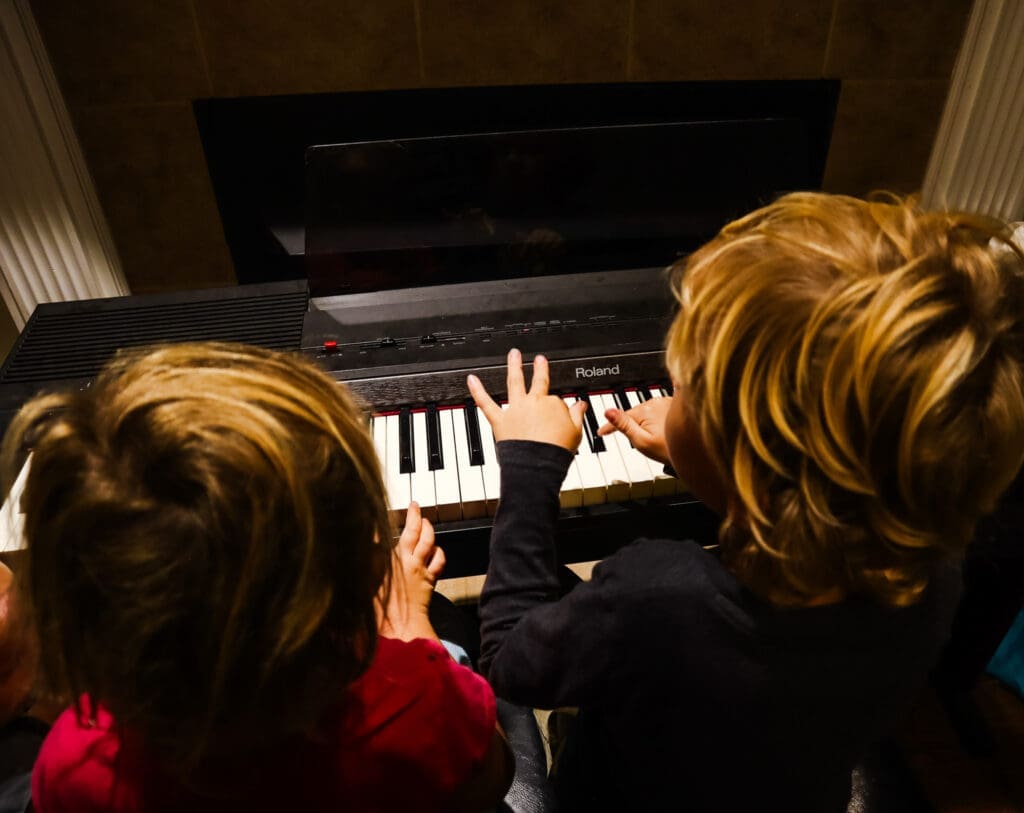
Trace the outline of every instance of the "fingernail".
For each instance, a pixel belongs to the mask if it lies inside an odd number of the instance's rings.
[[[509,352],[509,358],[513,359],[520,358],[521,354],[518,348],[512,348]]]
[[[479,379],[473,374],[469,374],[467,377],[467,382],[472,384],[477,383],[479,383]]]

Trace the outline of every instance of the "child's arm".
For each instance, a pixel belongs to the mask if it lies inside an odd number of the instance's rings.
[[[378,630],[381,636],[407,641],[419,638],[440,641],[427,615],[433,589],[445,565],[444,551],[436,545],[432,524],[422,516],[419,505],[413,501],[409,506],[403,531],[395,548],[392,584],[385,603],[379,602]],[[493,736],[476,773],[458,789],[455,797],[450,800],[450,809],[458,813],[472,813],[493,808],[503,797],[511,784],[514,772],[514,759],[500,725],[496,723]]]
[[[528,393],[524,386],[521,356],[516,350],[509,354],[509,409],[498,407],[475,378],[470,379],[470,392],[493,426],[502,471],[501,497],[491,536],[490,564],[480,604],[482,641],[480,667],[500,695],[521,704],[548,708],[559,705],[577,705],[613,670],[616,656],[612,643],[620,637],[618,608],[626,591],[614,569],[595,569],[595,584],[582,584],[561,600],[553,534],[559,513],[558,492],[581,436],[583,405],[568,410],[561,398],[547,395],[547,362],[542,356],[535,359],[533,383]]]

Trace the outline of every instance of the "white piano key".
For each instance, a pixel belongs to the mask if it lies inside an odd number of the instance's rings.
[[[370,432],[373,439],[375,451],[381,468],[382,477],[385,481],[385,488],[387,487],[386,476],[386,471],[387,457],[386,450],[387,446],[386,441],[386,420],[385,416],[373,415],[370,420]]]
[[[648,389],[654,398],[667,398],[671,399],[673,396],[672,392],[661,386],[653,386]],[[675,491],[672,493],[685,493],[689,491],[688,487],[678,476],[669,478],[673,481]]]
[[[571,464],[568,470],[565,478],[560,488],[559,497],[559,503],[562,508],[576,508],[581,507],[584,503],[584,491],[579,472],[575,460]]]
[[[606,446],[610,439],[617,448],[625,466],[630,485],[630,497],[634,499],[650,497],[653,493],[653,477],[645,457],[630,445],[629,441],[618,431],[605,436]],[[614,397],[610,394],[591,396],[591,400],[601,402],[603,411],[617,407]]]
[[[663,464],[645,457],[653,479],[653,495],[658,496],[664,496],[673,494],[677,492],[678,482],[675,478],[664,473]],[[626,394],[631,408],[638,406],[643,402],[636,390],[627,390]]]
[[[378,421],[381,417],[385,420],[386,454],[384,470],[386,488],[388,495],[389,506],[393,512],[397,512],[399,516],[399,522],[404,522],[405,513],[411,500],[410,475],[400,473],[399,446],[399,417],[397,413],[384,416],[378,416]]]
[[[602,470],[607,488],[607,502],[612,503],[627,502],[630,498],[631,482],[618,445],[612,438],[619,433],[602,436],[606,451],[593,453]],[[606,422],[604,418],[604,403],[599,396],[590,394],[589,399],[598,419],[598,423],[602,425]]]
[[[460,493],[464,518],[471,519],[484,517],[487,513],[486,496],[482,471],[482,467],[470,465],[469,444],[464,415],[465,407],[451,410]],[[445,453],[447,463],[447,450]]]
[[[583,437],[574,460],[574,466],[577,470],[582,490],[583,505],[594,505],[606,503],[608,490],[600,464],[585,437]],[[568,396],[563,399],[569,408],[578,400],[574,397]]]
[[[481,444],[484,456],[484,465],[481,467],[486,497],[487,513],[492,516],[495,512],[500,496],[500,470],[497,459],[494,439],[490,425],[482,411],[477,407],[481,439]]]
[[[410,475],[411,499],[420,505],[422,515],[433,522],[437,520],[437,504],[434,477],[434,473],[429,468],[429,456],[428,449],[425,411],[419,410],[412,413],[414,471]]]
[[[438,422],[440,427],[441,449],[444,467],[433,471],[435,486],[438,520],[443,522],[462,519],[461,497],[459,481],[458,464],[453,426],[453,409],[439,409],[438,414]]]

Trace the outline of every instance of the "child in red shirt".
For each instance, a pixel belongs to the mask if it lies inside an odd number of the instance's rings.
[[[511,778],[511,759],[496,723],[494,695],[483,680],[450,659],[427,620],[426,607],[445,558],[415,503],[395,547],[377,457],[356,404],[345,390],[299,358],[235,345],[179,345],[112,362],[88,391],[40,397],[22,409],[5,442],[5,462],[17,466],[18,451],[34,453],[23,500],[28,557],[26,591],[40,638],[41,671],[55,692],[80,699],[57,720],[35,766],[32,798],[38,811],[282,810],[483,810],[500,799]]]

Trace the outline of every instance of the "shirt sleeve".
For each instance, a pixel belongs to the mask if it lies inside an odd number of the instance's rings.
[[[520,704],[544,708],[593,702],[614,672],[618,654],[614,643],[620,638],[619,595],[622,589],[615,569],[606,562],[596,568],[590,582],[579,585],[560,600],[554,537],[559,508],[558,493],[573,455],[565,449],[548,444],[523,441],[502,441],[497,447],[501,473],[501,498],[492,531],[489,568],[481,596],[481,668],[498,695]]]

